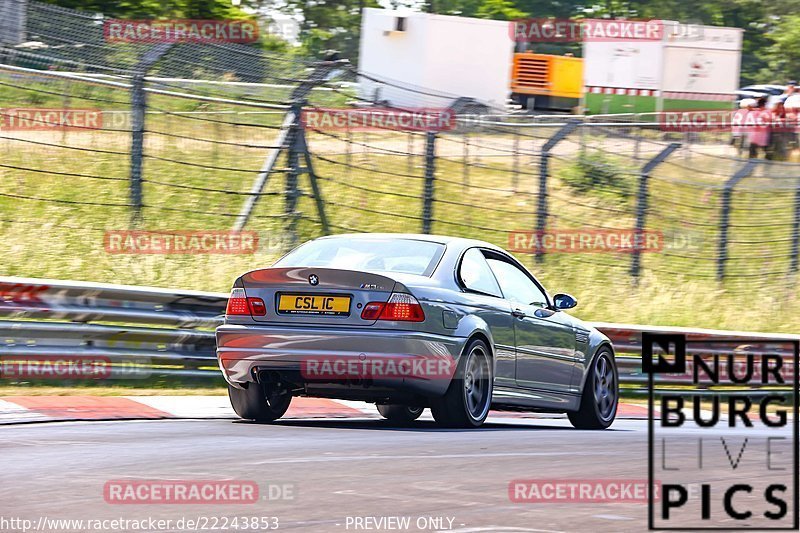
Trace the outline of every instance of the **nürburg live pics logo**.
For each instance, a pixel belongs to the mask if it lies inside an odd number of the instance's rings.
[[[798,530],[798,513],[798,354],[800,342],[789,337],[784,339],[751,337],[729,338],[703,337],[696,340],[681,334],[643,333],[642,338],[642,371],[648,375],[649,403],[648,459],[650,492],[648,515],[649,530]],[[661,498],[652,498],[655,485],[660,487]]]

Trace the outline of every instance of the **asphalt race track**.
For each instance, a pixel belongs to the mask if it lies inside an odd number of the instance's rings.
[[[618,420],[609,431],[575,431],[564,418],[524,419],[493,417],[481,430],[445,430],[437,428],[426,413],[421,421],[408,429],[369,418],[292,420],[267,425],[231,420],[179,420],[64,422],[23,424],[3,427],[0,448],[3,459],[0,494],[5,516],[11,515],[38,523],[42,519],[178,519],[237,517],[278,517],[279,530],[306,531],[390,531],[395,523],[367,521],[388,517],[410,517],[410,531],[508,532],[591,531],[646,531],[647,503],[513,503],[509,497],[509,482],[521,478],[647,480],[647,422],[643,420]],[[108,504],[104,498],[104,485],[111,479],[252,480],[259,484],[262,500],[251,504]],[[697,436],[737,435],[737,430],[683,430],[687,445],[671,459],[692,461],[696,450],[689,444]],[[268,498],[268,486],[290,487],[291,497]],[[705,472],[709,478],[731,475],[713,468]],[[184,531],[188,528],[175,526],[164,531]]]

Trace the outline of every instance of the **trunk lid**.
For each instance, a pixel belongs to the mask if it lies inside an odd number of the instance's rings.
[[[267,313],[263,316],[251,316],[257,322],[265,322],[304,325],[370,326],[377,320],[363,320],[360,315],[368,302],[387,302],[397,282],[386,276],[365,272],[339,269],[308,267],[277,267],[252,271],[239,278],[247,298],[256,297],[264,301]]]

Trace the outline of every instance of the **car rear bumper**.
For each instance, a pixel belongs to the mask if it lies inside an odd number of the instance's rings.
[[[336,390],[341,390],[343,396],[353,396],[352,392],[369,399],[371,389],[378,397],[383,390],[431,396],[442,395],[446,392],[467,339],[412,331],[382,330],[355,328],[290,327],[279,325],[241,325],[227,324],[216,328],[218,362],[225,379],[232,385],[262,380],[258,377],[273,374],[285,377],[290,376],[292,384],[307,387],[307,394],[314,395],[313,390],[326,390],[325,395],[336,395]],[[365,374],[359,373],[368,365],[370,370]],[[351,372],[358,369],[360,379]]]

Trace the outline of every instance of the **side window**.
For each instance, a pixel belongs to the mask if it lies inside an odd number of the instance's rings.
[[[500,289],[491,270],[488,265],[483,253],[477,248],[469,249],[464,255],[459,270],[459,276],[461,280],[466,288],[499,297],[502,297]]]
[[[547,307],[547,299],[545,295],[542,291],[525,273],[515,266],[507,262],[490,258],[487,261],[499,284],[506,299],[522,304],[531,305],[542,308]]]

